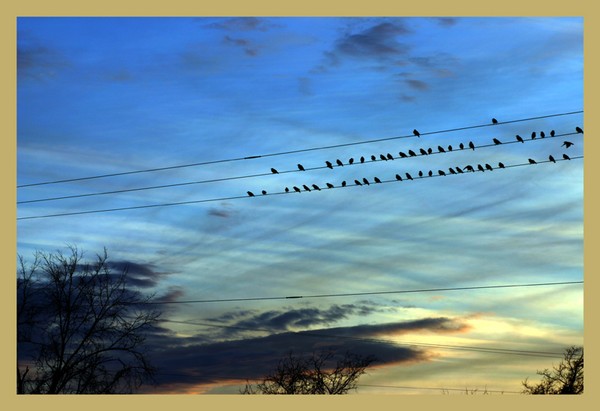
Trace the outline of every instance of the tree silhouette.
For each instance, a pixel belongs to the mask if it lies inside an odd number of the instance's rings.
[[[524,388],[523,393],[528,394],[583,394],[584,388],[584,383],[583,370],[584,366],[583,347],[571,346],[565,351],[563,360],[551,370],[546,369],[542,371],[537,371],[537,374],[542,376],[542,381],[538,384],[530,385],[527,379],[522,382]]]
[[[358,378],[365,373],[365,369],[376,359],[371,356],[364,357],[360,355],[348,353],[334,363],[334,352],[313,353],[311,357],[296,357],[291,351],[286,358],[281,360],[274,370],[260,382],[256,385],[256,389],[247,384],[241,394],[318,394],[322,395],[329,394],[346,394],[351,390],[356,388]]]
[[[149,364],[144,348],[145,333],[158,319],[160,313],[148,309],[147,303],[150,297],[144,297],[126,286],[127,272],[113,273],[107,263],[107,251],[98,256],[94,263],[83,263],[83,254],[71,245],[67,256],[59,251],[54,254],[36,252],[33,262],[28,265],[20,255],[17,277],[17,394],[99,394],[132,392],[144,382],[152,378],[154,368]]]

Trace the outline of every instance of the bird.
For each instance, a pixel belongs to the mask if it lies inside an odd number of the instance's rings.
[[[576,132],[579,133],[583,133],[583,132],[582,128],[581,128],[577,126],[576,128]]]
[[[333,166],[331,162],[330,161],[326,161],[326,166],[331,169],[333,169]]]
[[[498,120],[496,118],[492,118],[492,123],[494,124],[498,124]]]
[[[370,185],[369,181],[367,180],[369,179],[363,178],[362,180],[364,184],[369,185]]]
[[[342,187],[346,187],[346,181],[342,181],[341,185]]]
[[[378,177],[374,177],[375,184],[376,183],[381,183],[381,181]]]
[[[519,135],[516,135],[516,140],[522,143],[524,143],[524,142],[523,138]]]
[[[570,158],[567,154],[563,154],[563,159],[568,160],[570,160]]]
[[[456,171],[460,174],[464,173],[463,172],[463,171],[460,167],[456,166],[455,167]]]
[[[293,185],[293,189],[297,192],[300,193],[301,191],[298,187],[294,186]]]
[[[421,155],[427,155],[427,151],[422,148],[420,150]]]
[[[305,171],[304,167],[300,164],[297,165],[297,166],[300,171]]]
[[[303,185],[303,187],[305,190],[310,192],[311,191],[309,187],[307,185]]]
[[[360,161],[362,163],[366,162],[365,161],[365,160],[364,156],[361,156]]]
[[[445,149],[442,147],[438,145],[438,152],[443,153],[445,153]]]
[[[271,172],[274,174],[279,174],[277,170],[275,168],[271,168]]]
[[[571,146],[575,144],[573,143],[568,141],[564,141],[562,145],[561,146],[561,147],[564,146],[568,149]]]
[[[247,191],[248,196],[253,197],[254,197],[254,195],[251,191]]]
[[[387,159],[392,160],[394,160],[394,157],[389,153],[386,154]]]
[[[467,171],[469,171],[474,172],[474,168],[470,165],[468,165],[464,167]]]
[[[408,152],[410,156],[416,156],[416,153],[414,151],[410,150]]]
[[[427,152],[428,154],[432,154],[433,151],[431,147],[429,148],[428,148]]]
[[[469,144],[469,148],[471,148],[474,152],[475,147],[472,141],[470,141]]]
[[[339,166],[343,166],[343,164],[341,160],[337,159],[336,162],[337,165]]]
[[[448,147],[448,151],[452,151],[453,150],[452,145],[449,145]]]
[[[543,130],[542,132],[541,130],[540,135],[541,138],[545,138],[545,134]]]
[[[449,170],[450,173],[453,174],[457,174],[457,173],[454,169],[450,167]]]
[[[418,137],[420,137],[420,134],[418,130],[414,129],[413,132],[414,135]]]
[[[446,173],[442,170],[438,170],[438,174],[441,176],[446,176]]]
[[[423,172],[421,171],[418,172],[419,177],[423,177]]]
[[[493,138],[493,142],[497,145],[498,145],[503,143],[496,138]]]
[[[412,180],[413,180],[412,176],[408,173],[405,173],[407,179]]]
[[[499,162],[498,165],[499,168],[505,168],[505,165],[501,162]]]
[[[262,195],[266,195],[267,193],[267,191],[266,190],[262,190]]]
[[[314,184],[312,184],[312,186],[315,190],[320,191],[321,191],[320,187],[318,185]]]
[[[380,159],[386,161],[387,161],[387,158],[382,154],[380,154]]]
[[[331,189],[332,188],[334,188],[334,185],[330,183],[326,183],[327,187]]]
[[[531,139],[535,139],[536,137],[536,132],[534,132],[536,131],[532,132],[531,137]]]
[[[530,158],[528,160],[530,164],[536,164],[538,163],[534,160]]]
[[[487,163],[486,162],[485,167],[486,169],[492,171],[493,171],[493,169],[491,165]]]
[[[465,144],[461,143],[460,142],[459,147],[461,150],[464,149],[464,145]]]
[[[403,158],[409,157],[403,152],[399,152],[399,156]]]
[[[556,161],[552,155],[549,155],[549,160],[553,162],[554,163],[556,163]]]
[[[290,191],[288,187],[285,187],[285,192],[287,193],[291,192]]]
[[[429,170],[428,172],[428,176],[431,177],[433,176],[433,174],[432,170]]]
[[[555,130],[551,130],[550,132],[550,136],[553,137],[555,136]]]
[[[375,155],[371,155],[371,159],[372,161],[376,161],[376,159]]]
[[[355,179],[354,181],[356,185],[361,186],[363,185],[360,183],[361,182]]]
[[[478,164],[477,167],[479,171],[483,172],[485,171],[482,165],[480,164]]]
[[[348,161],[349,164],[353,164],[354,163],[354,159],[352,158],[351,157]]]
[[[402,181],[402,177],[398,174],[395,175],[396,180],[401,181]]]

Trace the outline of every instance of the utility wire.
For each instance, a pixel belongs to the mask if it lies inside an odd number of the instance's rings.
[[[425,387],[403,386],[388,385],[368,384],[360,384],[360,383],[356,386],[361,387],[389,388],[398,389],[426,390],[449,391],[474,392],[479,392],[480,390],[476,389],[458,388],[432,387]],[[522,392],[501,390],[491,390],[486,388],[481,391],[482,394],[488,393],[517,394],[522,394]]]
[[[407,138],[415,138],[416,136],[412,134],[368,140],[332,145],[293,150],[265,154],[217,160],[162,167],[122,172],[67,179],[49,181],[18,185],[17,188],[21,188],[38,186],[79,181],[112,177],[135,174],[161,171],[199,166],[229,162],[254,159],[293,154],[351,146]],[[499,122],[498,124],[484,124],[420,133],[421,136],[431,135],[479,128],[504,124],[508,124],[535,120],[583,113],[583,109],[579,111],[567,112],[547,115]]]
[[[220,182],[241,179],[243,179],[273,175],[273,172],[264,173],[204,180],[142,187],[108,191],[65,196],[53,197],[29,200],[19,201],[16,204],[26,204],[51,201],[71,199],[95,196],[107,195],[149,190],[169,188],[208,183]],[[499,147],[501,146],[493,143],[476,146],[472,149],[468,148],[452,150],[453,151],[436,151],[429,154],[417,154],[417,157],[429,156],[436,154],[442,154],[455,153],[460,151],[471,150],[494,147]],[[357,162],[344,164],[344,166],[349,166],[384,161],[382,160],[369,160],[364,163]],[[279,170],[277,174],[284,174],[298,172],[303,172],[295,168],[294,170]],[[568,133],[552,136],[548,136],[547,139],[556,138],[577,134],[578,133]],[[318,167],[306,167],[305,171],[324,169],[328,166],[320,166]],[[528,142],[545,141],[544,137],[539,139],[529,139],[524,141]],[[517,140],[504,142],[500,145],[505,145],[519,143]],[[413,158],[414,157],[393,157],[394,160]]]
[[[236,196],[215,198],[200,200],[194,200],[179,202],[144,205],[103,209],[83,211],[69,212],[53,214],[39,215],[24,217],[18,217],[17,220],[27,220],[45,218],[52,218],[56,217],[80,215],[121,211],[142,209],[183,205],[196,204],[219,201],[226,201],[245,198],[251,198],[246,195]],[[533,165],[529,163],[520,163],[522,164],[506,165],[503,167],[495,167],[494,170]],[[567,161],[584,158],[581,156],[575,156],[570,158],[570,160],[562,159],[556,159],[555,162],[563,161]],[[293,194],[284,192],[268,193],[262,196]],[[425,178],[438,177],[440,176],[435,174],[431,176],[414,177],[415,180],[420,180]],[[346,187],[336,186],[332,188],[322,189],[324,190],[328,190],[351,187],[355,187],[355,185],[349,185]],[[396,180],[382,180],[381,183],[399,182]],[[538,161],[536,164],[548,163],[552,161],[547,160],[545,161]],[[458,174],[450,174],[454,175]]]

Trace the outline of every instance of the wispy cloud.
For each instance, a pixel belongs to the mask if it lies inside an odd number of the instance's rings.
[[[205,26],[209,28],[230,31],[259,31],[264,32],[279,26],[267,20],[256,17],[237,17],[209,24]],[[200,19],[200,23],[204,23],[204,19]]]

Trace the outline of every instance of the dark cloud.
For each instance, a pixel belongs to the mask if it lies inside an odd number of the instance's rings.
[[[411,88],[416,90],[423,91],[427,90],[429,88],[428,84],[422,81],[413,79],[408,79],[404,81],[411,87]]]
[[[233,38],[227,35],[224,38],[224,43],[229,44],[239,47],[243,49],[246,55],[253,57],[258,54],[258,47],[254,46],[250,40]]]
[[[437,19],[439,25],[446,27],[450,27],[455,25],[457,24],[457,20],[456,18],[448,17],[441,17]]]
[[[270,22],[264,19],[253,17],[238,17],[234,18],[231,18],[218,22],[205,25],[209,28],[230,31],[259,31],[264,32],[274,28],[279,27],[279,25]],[[201,22],[204,22],[204,19],[200,19]]]
[[[391,58],[406,54],[409,48],[407,45],[396,41],[396,37],[410,33],[402,22],[383,22],[355,34],[347,34],[338,40],[335,47],[335,54],[355,57],[360,58]]]
[[[157,271],[156,272],[154,264],[143,264],[127,261],[117,261],[113,262],[107,262],[108,268],[117,272],[127,271],[127,280],[128,284],[134,287],[141,287],[143,288],[156,286],[161,279],[169,273]]]
[[[17,73],[20,78],[30,78],[38,80],[42,80],[55,77],[63,70],[69,66],[68,60],[56,50],[36,42],[19,42],[17,46]]]

